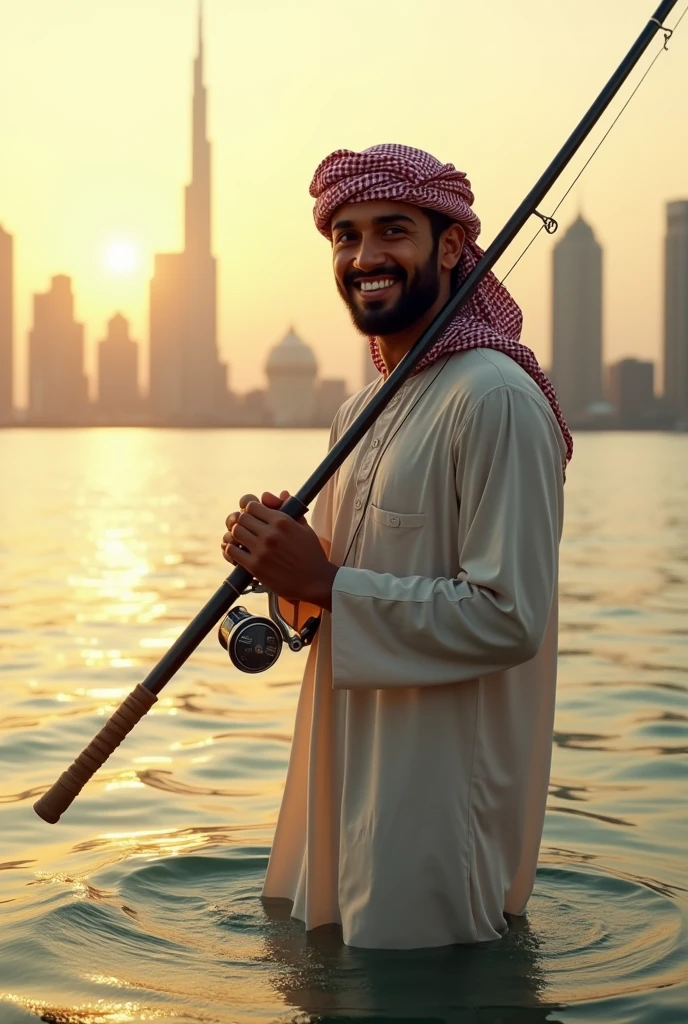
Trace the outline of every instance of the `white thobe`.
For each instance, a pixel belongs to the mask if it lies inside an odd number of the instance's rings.
[[[310,651],[298,703],[291,755],[263,896],[293,899],[292,915],[311,929],[327,923],[341,923],[344,943],[360,947],[413,948],[496,939],[506,930],[505,913],[522,915],[533,887],[549,781],[556,683],[558,550],[562,527],[564,439],[545,396],[523,369],[503,353],[475,348],[443,358],[409,379],[316,500],[312,524],[339,570],[334,581],[331,613],[324,612],[317,639]],[[375,382],[343,404],[333,424],[331,442],[341,436],[381,383]]]

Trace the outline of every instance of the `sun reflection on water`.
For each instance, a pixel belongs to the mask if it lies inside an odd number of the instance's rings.
[[[15,1004],[35,1015],[46,1024],[129,1024],[133,1022],[159,1020],[171,1016],[169,1011],[145,1006],[135,1001],[114,1001],[98,1000],[60,1007],[42,1000],[37,1000],[11,993],[0,993],[0,999],[6,1002]]]

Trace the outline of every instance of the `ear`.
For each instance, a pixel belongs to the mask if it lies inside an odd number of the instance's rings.
[[[452,270],[460,260],[465,240],[465,230],[457,223],[453,223],[443,234],[440,241],[440,267],[443,269]]]

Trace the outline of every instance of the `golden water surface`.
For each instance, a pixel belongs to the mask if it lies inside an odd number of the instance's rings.
[[[225,517],[245,490],[298,488],[325,452],[327,432],[120,430],[0,431],[0,565],[3,586],[0,619],[0,1024],[45,1020],[57,1024],[111,1024],[130,1021],[217,1022],[396,1020],[463,1022],[688,1022],[688,434],[581,433],[566,486],[567,516],[562,551],[560,677],[552,779],[538,878],[526,922],[496,944],[404,954],[347,950],[333,931],[306,937],[287,912],[267,911],[258,898],[284,779],[303,658],[286,652],[273,670],[257,677],[238,674],[212,635],[163,691],[160,701],[104,766],[56,826],[38,820],[31,804],[59,775],[206,601],[226,574],[218,544]],[[245,604],[264,611],[263,597],[252,597]]]

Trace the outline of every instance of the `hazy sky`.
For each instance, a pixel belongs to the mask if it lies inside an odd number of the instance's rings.
[[[308,186],[315,166],[331,149],[397,141],[421,147],[466,171],[472,180],[485,248],[534,183],[653,13],[655,0],[432,0],[377,3],[367,0],[205,0],[206,82],[209,88],[209,132],[213,147],[214,249],[219,259],[220,344],[237,391],[262,385],[266,353],[291,324],[315,348],[323,376],[346,376],[352,386],[359,386],[361,344],[334,290],[328,244],[313,228]],[[34,291],[45,291],[53,274],[68,273],[74,280],[77,317],[85,323],[90,356],[115,310],[130,318],[135,339],[146,342],[148,282],[154,253],[181,248],[183,186],[189,178],[191,66],[196,44],[196,0],[25,0],[4,6],[0,46],[0,223],[16,237],[16,332],[22,373]],[[581,208],[604,248],[605,362],[629,355],[658,359],[661,350],[664,211],[666,200],[688,196],[688,17],[558,215],[563,231]],[[511,276],[508,285],[525,310],[524,340],[547,366],[550,358],[550,238],[543,235]],[[105,265],[104,249],[122,239],[140,252],[140,267],[128,275],[116,274]],[[624,98],[616,102],[542,209],[553,207]],[[527,227],[500,265],[504,273],[537,225]],[[625,97],[661,43],[658,38],[623,93]],[[686,3],[681,0],[668,21],[673,26]]]

